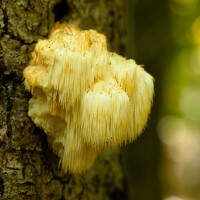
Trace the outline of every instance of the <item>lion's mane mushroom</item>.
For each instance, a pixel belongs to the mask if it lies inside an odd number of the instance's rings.
[[[33,96],[29,103],[29,115],[37,126],[41,127],[48,136],[48,140],[54,150],[60,158],[61,167],[64,172],[68,171],[72,173],[80,173],[88,169],[93,165],[98,153],[104,148],[108,148],[124,144],[133,140],[140,135],[144,128],[149,115],[153,97],[154,87],[152,76],[145,72],[143,68],[137,65],[134,60],[128,60],[114,53],[108,53],[105,36],[93,30],[82,31],[76,26],[57,23],[47,39],[39,40],[32,55],[32,59],[28,67],[24,70],[25,86],[28,91],[32,92]]]

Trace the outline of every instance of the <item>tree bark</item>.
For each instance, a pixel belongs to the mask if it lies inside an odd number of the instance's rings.
[[[44,132],[35,126],[27,114],[30,95],[24,89],[22,73],[30,59],[30,54],[33,50],[38,38],[42,38],[47,37],[55,21],[77,24],[81,29],[96,29],[98,32],[103,33],[107,36],[109,49],[118,53],[123,53],[125,41],[125,23],[124,0],[63,0],[2,0],[0,3],[0,199],[32,199],[93,199],[97,200],[116,199],[126,199],[126,187],[120,161],[120,149],[116,149],[103,151],[91,169],[82,175],[63,174],[58,167],[58,157],[54,154],[48,146],[47,140]]]

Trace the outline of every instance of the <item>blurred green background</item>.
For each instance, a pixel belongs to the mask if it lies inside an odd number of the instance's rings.
[[[155,91],[154,104],[148,125],[144,133],[135,141],[131,144],[123,148],[123,152],[122,157],[124,170],[128,178],[130,186],[129,195],[130,199],[139,200],[200,200],[200,0],[127,0],[127,49],[124,55],[128,58],[134,58],[138,64],[144,64],[146,71],[153,75],[155,79]]]

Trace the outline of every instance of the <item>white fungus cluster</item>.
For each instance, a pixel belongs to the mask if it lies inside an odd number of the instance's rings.
[[[76,26],[57,23],[47,39],[39,40],[32,55],[32,59],[28,67],[24,70],[25,88],[31,92],[33,96],[29,103],[29,115],[37,126],[41,127],[47,135],[53,150],[57,153],[60,158],[61,167],[64,172],[80,173],[90,168],[93,164],[99,152],[103,149],[125,144],[134,140],[143,131],[149,115],[153,97],[154,89],[153,78],[141,67],[136,64],[134,60],[128,60],[114,53],[108,52],[105,36],[93,30],[82,31]]]

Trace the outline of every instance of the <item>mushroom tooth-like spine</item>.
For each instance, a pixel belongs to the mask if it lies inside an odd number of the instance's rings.
[[[123,144],[123,142],[126,143],[129,139],[128,133],[132,131],[133,125],[132,118],[130,114],[131,104],[127,95],[118,85],[115,79],[111,78],[106,81],[102,81],[98,82],[93,86],[89,92],[85,94],[81,103],[80,114],[81,112],[81,121],[80,119],[81,129],[80,134],[84,139],[86,143],[90,144],[95,147],[103,148],[110,147]]]
[[[134,115],[135,131],[137,134],[137,135],[141,133],[143,130],[147,122],[148,118],[150,112],[153,99],[154,90],[153,77],[148,74],[142,68],[138,68],[136,79],[135,94],[132,99],[134,107]]]
[[[129,97],[130,101],[132,105],[132,118],[134,121],[134,128],[130,134],[132,135],[130,139],[131,139],[131,141],[141,134],[147,122],[151,107],[153,99],[154,89],[153,77],[146,72],[143,68],[136,64],[134,60],[126,60],[120,56],[112,53],[110,57],[110,60],[112,64],[113,68],[113,73],[119,85],[122,87]]]
[[[50,109],[46,102],[45,103],[46,99],[40,96],[37,98],[32,98],[30,101],[30,108],[28,113],[31,117],[36,125],[44,130],[48,137],[48,141],[52,148],[54,152],[60,156],[61,160],[61,169],[65,172],[69,171],[73,173],[81,173],[86,170],[90,168],[93,164],[97,156],[98,150],[83,142],[85,140],[76,134],[74,129],[72,125],[68,129],[66,120],[62,120],[58,117],[50,114]]]
[[[78,135],[74,134],[74,131],[72,126],[71,129],[66,133],[66,137],[64,145],[64,150],[63,154],[61,158],[61,167],[64,172],[71,171],[69,172],[76,173],[82,173],[82,172],[87,170],[93,165],[95,160],[97,157],[97,153],[98,153],[97,149],[93,148],[85,143],[84,143],[82,138]],[[71,133],[69,132],[72,131]]]

